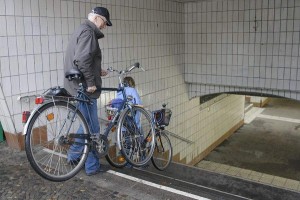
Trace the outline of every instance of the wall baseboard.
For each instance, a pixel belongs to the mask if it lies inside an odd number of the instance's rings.
[[[19,133],[15,134],[4,131],[5,137],[6,137],[6,141],[9,147],[15,149],[20,150],[18,151],[23,151],[25,148],[25,139],[24,135],[21,134],[23,133]]]

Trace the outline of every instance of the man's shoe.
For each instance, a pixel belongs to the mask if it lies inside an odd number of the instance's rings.
[[[87,173],[85,174],[88,176],[96,175],[96,174],[104,172],[104,170],[103,169],[99,169],[93,172]]]

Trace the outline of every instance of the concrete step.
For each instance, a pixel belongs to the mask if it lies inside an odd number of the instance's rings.
[[[252,110],[250,109],[254,106],[253,105],[251,102],[250,104],[248,103],[246,104],[245,105],[245,111],[244,109],[245,113],[249,111],[250,110]]]
[[[244,122],[247,124],[251,123],[258,115],[264,111],[264,108],[255,107],[251,107],[251,109],[250,109],[246,112],[245,113]]]

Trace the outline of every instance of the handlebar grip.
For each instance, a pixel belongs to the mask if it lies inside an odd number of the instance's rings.
[[[115,69],[111,68],[113,67],[109,67],[108,66],[107,71],[112,72],[116,71],[117,72],[120,74],[123,74],[129,72],[135,68],[141,68],[144,72],[145,70],[144,69],[140,67],[140,63],[138,62],[134,63],[129,69],[119,71]]]

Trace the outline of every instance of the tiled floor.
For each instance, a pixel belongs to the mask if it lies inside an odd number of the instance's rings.
[[[227,175],[228,175],[239,178],[253,181],[269,185],[286,189],[295,191],[300,192],[300,181],[293,180],[289,179],[262,173],[250,170],[235,167],[204,160],[199,163],[195,166],[203,169]]]

